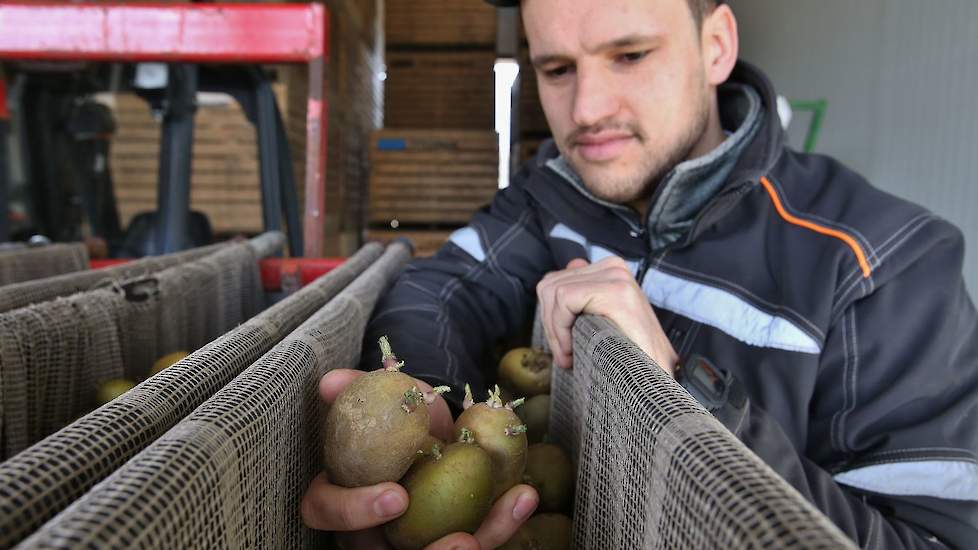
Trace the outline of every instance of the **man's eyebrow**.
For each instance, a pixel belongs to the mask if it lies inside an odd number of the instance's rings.
[[[627,48],[652,43],[661,38],[658,34],[642,34],[634,33],[602,43],[595,47],[589,50],[589,53],[597,53],[602,51]],[[531,57],[531,63],[534,67],[538,67],[556,62],[567,62],[572,61],[572,57],[564,54],[542,54]]]
[[[657,34],[641,34],[635,33],[600,44],[591,51],[598,52],[611,49],[617,49],[630,47],[642,44],[647,44],[655,41],[661,37]]]
[[[534,67],[539,68],[546,65],[557,62],[567,62],[571,60],[569,56],[558,54],[544,54],[540,55],[534,56],[531,59],[531,63]]]

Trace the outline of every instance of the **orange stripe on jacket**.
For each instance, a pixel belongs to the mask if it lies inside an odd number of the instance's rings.
[[[819,225],[792,215],[786,211],[774,187],[766,177],[761,177],[760,182],[764,187],[768,193],[778,213],[783,219],[792,224],[797,225],[824,235],[830,236],[842,240],[851,248],[855,254],[863,273],[864,278],[868,278],[872,271],[865,254],[857,241],[849,235],[837,230]]]

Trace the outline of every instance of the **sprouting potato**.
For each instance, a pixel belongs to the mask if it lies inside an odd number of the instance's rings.
[[[493,476],[495,483],[494,499],[515,485],[521,482],[526,464],[527,448],[526,427],[512,409],[523,403],[522,399],[504,404],[499,396],[500,391],[497,385],[495,392],[490,392],[488,400],[482,403],[473,403],[470,387],[466,385],[465,409],[455,422],[455,434],[458,438],[464,429],[471,431],[479,445],[489,454],[493,463]]]
[[[398,371],[404,364],[397,361],[386,338],[382,337],[379,342],[383,353],[383,369],[365,374],[352,382],[342,391],[328,411],[325,424],[324,460],[326,472],[332,483],[347,487],[355,487],[399,480],[410,467],[429,438],[429,414],[427,406],[436,393],[447,391],[447,387],[435,388],[433,393],[426,395],[419,391],[415,381],[409,376]]]

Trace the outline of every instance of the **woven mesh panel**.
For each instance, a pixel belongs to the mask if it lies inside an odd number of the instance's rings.
[[[0,287],[0,313],[51,299],[93,289],[111,282],[145,276],[169,267],[205,256],[227,246],[226,242],[167,255],[148,257],[111,267],[95,270],[87,270],[55,276],[49,276],[44,279],[27,281]]]
[[[0,314],[0,432],[3,442],[0,459],[10,457],[92,409],[99,385],[109,380],[122,377],[137,381],[146,377],[156,359],[170,352],[181,350],[193,351],[256,313],[261,290],[255,249],[268,250],[266,239],[226,246],[203,258],[172,267],[151,276],[28,306]]]
[[[83,243],[71,243],[69,244],[52,244],[34,248],[31,247],[0,251],[0,285],[4,285],[54,276],[76,271],[87,270],[89,261],[87,249]]]
[[[357,366],[365,324],[376,302],[410,255],[406,246],[395,242],[373,266],[274,348],[167,433],[45,525],[21,545],[26,548],[285,548],[289,549],[323,547],[323,534],[303,527],[298,508],[304,489],[321,468],[321,422],[324,414],[318,396],[318,378],[328,370]]]
[[[381,245],[367,245],[340,266],[174,365],[142,383],[116,400],[92,412],[0,465],[0,548],[8,548],[35,530],[169,429],[265,353],[346,286],[381,255]]]
[[[259,312],[261,296],[261,283],[258,265],[258,256],[250,244],[234,244],[199,259],[172,267],[147,277],[120,284],[129,298],[120,327],[126,377],[136,380],[143,379],[156,359],[170,352],[180,350],[193,351]]]
[[[853,543],[782,478],[755,455],[644,354],[601,317],[582,316],[574,328],[574,368],[568,371],[557,369],[552,386],[551,437],[578,459],[574,520],[574,539],[576,548],[854,548]]]
[[[126,299],[110,289],[103,289],[0,314],[0,431],[4,445],[0,450],[0,458],[9,457],[69,422],[75,415],[93,407],[97,385],[106,380],[123,377],[124,372],[122,354],[117,330]]]

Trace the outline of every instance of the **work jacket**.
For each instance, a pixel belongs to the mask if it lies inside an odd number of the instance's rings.
[[[451,385],[456,403],[466,382],[478,393],[494,381],[493,352],[498,343],[523,335],[535,305],[535,286],[547,272],[563,268],[573,257],[596,261],[614,254],[629,263],[680,358],[700,354],[739,381],[749,397],[748,413],[735,435],[853,539],[867,548],[975,547],[978,535],[978,317],[961,278],[964,243],[960,230],[921,207],[885,193],[833,159],[787,149],[771,85],[758,70],[741,61],[721,94],[740,89],[738,102],[720,101],[724,126],[741,144],[726,153],[722,169],[702,168],[695,161],[666,176],[655,193],[646,220],[631,208],[602,201],[588,191],[549,141],[531,161],[432,258],[412,261],[379,305],[368,327],[364,356],[365,369],[381,365],[373,342],[387,334],[410,373],[435,385]],[[760,104],[749,125],[736,117],[744,115],[745,96]]]

